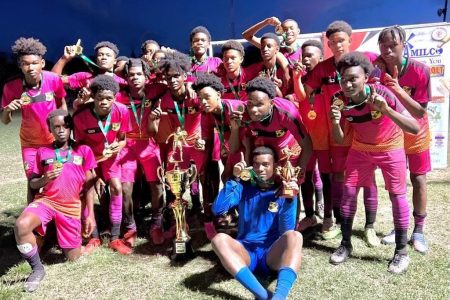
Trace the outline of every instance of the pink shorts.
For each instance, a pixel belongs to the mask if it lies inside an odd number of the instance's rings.
[[[429,149],[422,152],[415,154],[406,154],[408,165],[408,166],[410,173],[417,175],[423,175],[431,171],[431,160],[430,153]]]
[[[55,222],[57,238],[59,246],[63,249],[72,249],[79,248],[82,242],[81,235],[81,220],[76,218],[67,216],[40,202],[32,202],[25,208],[24,212],[31,213],[37,216],[41,220],[41,225],[35,229],[41,236],[44,236],[46,231],[47,226],[50,221],[54,220]]]
[[[183,146],[183,155],[182,160],[184,160],[178,164],[181,169],[187,169],[190,165],[190,161],[194,162],[196,166],[198,174],[204,174],[204,166],[206,162],[207,154],[204,150],[200,150],[196,149],[192,146]],[[180,159],[179,155],[179,151],[177,150],[174,156],[175,161]],[[173,152],[170,148],[168,155],[167,162],[171,156]],[[168,164],[168,170],[171,170],[173,168],[173,164]]]
[[[331,168],[332,170],[331,164],[330,151],[328,150],[314,150],[308,163],[306,169],[306,171],[314,171],[316,165],[316,161],[318,164],[319,172],[324,173],[331,173]]]
[[[121,179],[121,172],[120,159],[119,161],[120,152],[119,154],[108,159],[104,161],[98,163],[98,167],[96,169],[97,175],[101,175],[102,179],[106,182],[110,180],[112,178],[116,178]]]
[[[385,189],[394,194],[402,194],[406,193],[406,159],[404,149],[398,149],[385,152],[367,152],[350,149],[347,161],[347,168],[345,174],[345,184],[351,186],[362,187],[368,187],[372,185],[374,181],[374,172],[377,166],[381,169],[385,183]]]
[[[159,145],[151,140],[138,140],[128,139],[126,146],[122,149],[120,153],[121,175],[121,182],[134,182],[138,168],[138,161],[143,169],[148,182],[158,181],[157,172],[157,168],[161,165]]]
[[[36,154],[38,149],[41,147],[47,146],[49,145],[41,145],[43,146],[35,147],[22,147],[22,156],[23,164],[25,172],[27,179],[31,179],[31,176],[33,171],[36,158]]]
[[[344,146],[331,146],[330,148],[331,162],[331,167],[332,173],[341,173],[345,171],[346,169],[346,164],[348,153],[350,147]]]

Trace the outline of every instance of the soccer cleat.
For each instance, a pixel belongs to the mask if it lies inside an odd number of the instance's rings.
[[[120,239],[116,239],[116,240],[111,241],[108,246],[109,248],[114,250],[123,255],[127,255],[132,253],[132,248],[128,246]]]
[[[324,218],[321,231],[322,237],[325,240],[335,239],[337,237],[341,235],[341,230],[339,225],[337,224],[333,224],[333,219],[331,218]]]
[[[39,286],[40,282],[42,281],[45,276],[45,270],[43,269],[38,269],[36,270],[32,270],[32,272],[29,276],[24,284],[24,290],[27,292],[32,292],[36,291]]]
[[[205,222],[204,225],[205,232],[208,239],[208,240],[212,240],[217,234],[217,232],[216,230],[213,222]]]
[[[389,234],[385,236],[381,239],[381,243],[385,245],[390,245],[395,244],[395,230],[392,230]]]
[[[99,247],[100,247],[101,243],[101,240],[97,238],[91,238],[84,248],[83,254],[89,255],[90,254]]]
[[[330,263],[336,265],[340,264],[346,261],[351,254],[352,250],[352,246],[349,246],[349,247],[342,244],[341,244],[330,257]]]
[[[150,228],[150,237],[154,245],[160,245],[164,243],[165,239],[165,237],[162,231],[161,227],[154,225],[153,224]]]
[[[309,228],[314,226],[317,224],[317,220],[316,216],[312,215],[314,216],[303,218],[298,224],[296,230],[300,232],[302,232]]]
[[[377,237],[376,232],[373,228],[366,228],[364,232],[364,236],[363,238],[367,245],[367,246],[372,247],[378,247],[380,244],[380,239]]]
[[[423,233],[413,233],[412,237],[411,238],[411,242],[413,246],[416,251],[422,254],[426,254],[428,251],[428,245],[425,239],[425,237]]]
[[[318,218],[323,219],[324,219],[324,204],[323,200],[319,200],[321,201],[316,201],[315,206],[315,214]]]
[[[137,231],[133,229],[129,229],[124,235],[124,236],[123,240],[125,244],[126,244],[130,247],[134,247],[135,242],[137,238]]]
[[[393,258],[389,263],[388,268],[389,273],[400,274],[406,272],[409,265],[409,258],[407,254],[400,254],[396,253]]]

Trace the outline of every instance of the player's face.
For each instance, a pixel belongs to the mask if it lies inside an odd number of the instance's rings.
[[[45,60],[41,57],[37,55],[24,55],[19,58],[19,66],[27,81],[30,81],[37,82],[40,80],[41,72],[45,65]]]
[[[198,98],[200,99],[202,106],[203,111],[207,113],[210,113],[219,108],[220,92],[219,92],[214,89],[210,87],[205,87],[199,91],[198,94]]]
[[[363,68],[359,66],[355,66],[347,68],[341,75],[340,85],[345,96],[349,98],[356,99],[361,92],[364,92],[364,87],[369,77],[365,73]]]
[[[104,116],[108,114],[111,110],[113,104],[115,100],[115,96],[113,92],[108,90],[100,90],[95,94],[94,99],[94,104],[95,110],[100,116]]]
[[[198,32],[193,36],[191,44],[192,50],[193,50],[195,55],[204,55],[207,51],[209,47],[210,42],[208,36],[202,32]]]
[[[150,43],[146,44],[144,51],[144,55],[151,54],[149,55],[153,55],[155,52],[155,51],[159,50],[159,46],[153,43]]]
[[[145,75],[143,70],[141,66],[135,66],[130,68],[128,72],[127,81],[130,87],[136,89],[140,89],[144,87],[145,83]]]
[[[65,143],[69,140],[71,131],[68,125],[64,120],[64,116],[57,116],[50,119],[50,131],[55,139],[56,142],[60,144]]]
[[[379,45],[379,49],[382,57],[384,61],[388,64],[396,64],[402,60],[404,49],[404,43],[400,42],[400,37],[396,34],[395,38],[391,35],[387,35],[380,41]]]
[[[279,48],[277,43],[274,39],[268,38],[261,40],[261,47],[260,49],[263,60],[268,61],[275,57],[277,52],[279,51]]]
[[[176,70],[172,69],[169,69],[164,75],[171,93],[175,93],[183,89],[186,78],[186,74],[182,74]]]
[[[262,154],[253,157],[253,169],[257,175],[261,177],[264,180],[269,180],[273,177],[274,169],[274,163],[273,156],[269,154]]]
[[[335,57],[339,59],[341,56],[345,54],[350,52],[350,49],[351,39],[346,32],[336,32],[331,35],[330,36],[328,40],[328,46],[332,52]]]
[[[159,53],[155,53],[153,56],[153,60],[156,64],[157,63],[162,59],[166,57],[166,55],[162,52],[157,52]]]
[[[286,37],[286,44],[289,45],[293,44],[297,39],[300,32],[298,25],[295,21],[288,21],[284,23],[283,22],[282,26],[284,33],[285,31]]]
[[[267,94],[261,91],[252,91],[248,94],[247,107],[247,111],[251,120],[255,122],[259,121],[269,113],[272,105],[272,101]]]
[[[96,57],[96,61],[98,66],[102,69],[106,71],[108,71],[112,70],[116,62],[116,56],[115,52],[111,49],[107,47],[102,47],[97,50]]]
[[[322,59],[322,53],[320,49],[314,46],[308,46],[303,49],[302,54],[302,63],[306,68],[308,72],[314,69],[314,68]]]
[[[232,49],[228,49],[230,50],[226,50],[223,54],[223,59],[222,59],[224,67],[228,74],[229,73],[233,73],[239,69],[243,61],[243,57],[239,51]]]

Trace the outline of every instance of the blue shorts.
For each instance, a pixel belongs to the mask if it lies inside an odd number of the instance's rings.
[[[268,253],[270,249],[270,246],[268,247],[264,245],[258,246],[260,245],[254,245],[242,242],[238,240],[244,247],[247,251],[250,258],[250,262],[249,269],[254,273],[260,276],[267,277],[276,274],[276,271],[271,270],[268,266],[266,262],[266,258]]]

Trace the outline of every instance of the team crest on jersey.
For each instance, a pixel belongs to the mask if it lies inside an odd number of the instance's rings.
[[[49,92],[45,93],[45,99],[46,101],[50,101],[54,99],[54,93],[52,92]]]
[[[112,123],[112,125],[111,129],[114,131],[118,131],[120,128],[120,123]]]
[[[82,165],[83,163],[83,157],[76,155],[74,155],[73,159],[73,163],[76,165]]]
[[[274,213],[278,212],[278,203],[276,202],[270,202],[269,205],[268,209],[269,211]]]
[[[196,108],[192,106],[189,106],[188,109],[188,114],[195,114],[196,112]]]
[[[407,86],[403,86],[403,90],[410,96],[411,96],[412,90],[412,88]]]
[[[371,111],[372,120],[373,119],[377,119],[381,117],[382,115],[382,113],[378,111]]]
[[[284,136],[285,132],[284,130],[278,130],[275,132],[276,136],[276,137],[280,137]]]

